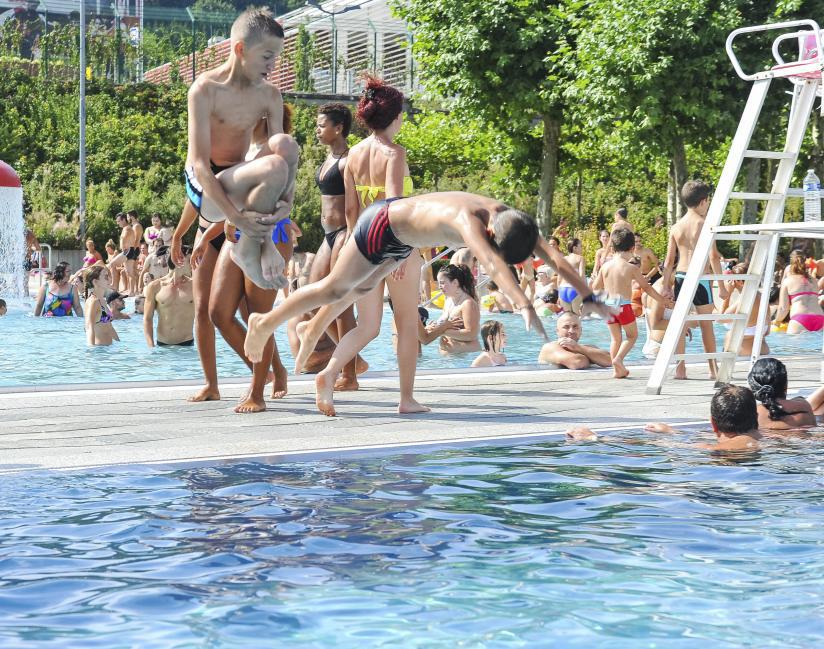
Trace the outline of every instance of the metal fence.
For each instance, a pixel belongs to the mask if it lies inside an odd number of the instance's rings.
[[[278,17],[286,32],[284,53],[270,79],[285,91],[300,91],[321,94],[357,94],[361,88],[360,74],[371,70],[408,94],[418,89],[406,25],[392,14],[387,0],[333,0],[320,4],[313,0]],[[86,43],[87,57],[86,78],[104,78],[119,83],[146,81],[160,83],[175,80],[190,82],[195,75],[224,63],[229,53],[228,32],[237,12],[209,12],[182,5],[144,6],[144,0],[84,0],[87,18]],[[75,0],[0,0],[0,62],[40,75],[58,77],[76,77],[79,61],[79,2]],[[305,0],[282,0],[274,5],[282,9],[304,4]]]

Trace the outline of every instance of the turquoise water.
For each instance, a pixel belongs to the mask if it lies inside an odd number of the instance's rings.
[[[653,647],[657,648],[814,647],[824,643],[822,521],[820,442],[803,440],[769,443],[760,455],[732,460],[695,450],[652,446],[648,435],[628,432],[590,445],[540,441],[513,446],[440,449],[424,453],[272,464],[246,462],[191,468],[140,467],[0,476],[0,647],[53,648],[348,647]]]
[[[82,318],[36,318],[21,310],[14,310],[0,320],[0,387],[5,386],[163,380],[201,379],[202,375],[196,349],[171,347],[148,349],[145,343],[140,316],[113,323],[122,341],[109,347],[89,348],[86,343]],[[484,315],[481,320],[498,319],[505,323],[508,339],[506,353],[510,364],[534,364],[544,341],[525,331],[521,317],[513,314]],[[392,345],[391,312],[386,307],[380,336],[362,352],[372,370],[397,370],[397,364]],[[821,352],[821,333],[798,335],[771,334],[767,342],[778,356]],[[417,367],[423,369],[468,368],[476,354],[444,356],[439,354],[437,341],[424,348]],[[221,377],[249,377],[249,370],[217,334],[218,372]],[[606,325],[600,320],[585,321],[582,342],[609,349],[609,335]],[[291,370],[292,361],[284,327],[275,335],[284,363]],[[646,330],[643,320],[639,320],[639,342],[627,358],[633,363],[649,362],[640,355]],[[553,318],[542,318],[551,338],[555,340],[555,323]],[[688,350],[702,351],[699,335],[688,345]],[[717,327],[719,344],[723,343],[723,330]],[[437,318],[440,312],[434,309],[431,316]],[[127,313],[133,311],[130,300]]]

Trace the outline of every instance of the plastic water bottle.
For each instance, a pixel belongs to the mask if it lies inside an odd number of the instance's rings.
[[[821,208],[820,181],[813,169],[809,169],[803,183],[804,205],[804,222],[821,221]]]

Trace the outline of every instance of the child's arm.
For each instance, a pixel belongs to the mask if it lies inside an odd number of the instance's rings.
[[[514,309],[519,309],[523,318],[527,331],[534,329],[543,339],[548,339],[542,324],[531,303],[513,277],[507,265],[497,252],[491,246],[484,230],[479,221],[474,218],[464,217],[458,219],[459,226],[464,241],[502,292],[512,303]]]
[[[632,279],[638,284],[639,288],[656,300],[666,304],[671,304],[671,300],[660,293],[654,288],[650,284],[644,275],[641,273],[640,268],[633,266]]]
[[[676,257],[678,250],[678,245],[672,231],[670,231],[665,259],[663,267],[663,286],[665,291],[670,291],[670,287],[672,286],[672,276],[676,261]]]
[[[713,274],[722,274],[721,260],[721,256],[714,242],[713,241],[710,253],[710,264]],[[724,299],[729,296],[729,292],[726,286],[726,283],[722,281],[716,281],[718,288],[718,293],[720,298]]]

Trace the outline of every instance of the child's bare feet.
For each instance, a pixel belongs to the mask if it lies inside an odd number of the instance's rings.
[[[264,290],[273,290],[283,288],[288,282],[282,273],[269,279],[265,278],[262,264],[264,260],[261,254],[264,248],[268,251],[267,246],[262,246],[260,240],[242,234],[238,242],[230,245],[230,255],[232,260],[243,272],[248,279]],[[267,262],[267,273],[272,271],[270,256]],[[280,256],[272,243],[275,254]],[[284,262],[281,256],[280,263]]]
[[[256,363],[262,361],[263,350],[271,332],[266,332],[262,327],[260,321],[264,316],[258,313],[249,313],[248,326],[246,337],[244,344],[244,352],[251,363]]]
[[[566,431],[565,435],[567,439],[575,441],[597,441],[598,438],[594,431],[584,426],[574,426]]]
[[[677,363],[673,378],[677,380],[686,380],[687,378],[685,362],[681,361]]]
[[[617,379],[623,379],[629,376],[630,372],[624,365],[622,361],[614,360],[613,365],[614,370],[613,377]]]
[[[342,375],[337,378],[334,384],[334,391],[346,392],[349,391],[357,391],[359,388],[358,378]]]
[[[244,414],[262,412],[266,410],[266,405],[263,398],[258,398],[250,394],[245,399],[234,408],[234,412]]]
[[[187,401],[192,402],[214,401],[218,401],[221,399],[219,391],[208,386],[204,386],[201,390],[187,398]]]
[[[407,400],[403,400],[399,403],[398,410],[398,414],[412,414],[430,412],[431,409],[421,404],[414,399]]]
[[[287,384],[288,380],[288,374],[285,367],[281,364],[274,367],[274,381],[273,379],[271,398],[274,399],[280,399],[286,396],[288,392]]]
[[[268,238],[261,243],[260,258],[262,275],[264,280],[273,284],[280,281],[280,278],[284,278],[285,263],[282,257],[271,238]]]
[[[661,433],[676,433],[680,431],[667,424],[658,422],[654,422],[652,423],[647,423],[644,427],[645,431]]]
[[[331,417],[336,416],[336,412],[334,406],[334,380],[327,371],[319,373],[316,377],[316,405],[319,411],[324,414]]]
[[[310,321],[305,321],[297,324],[296,329],[296,334],[299,340],[299,348],[295,358],[294,374],[300,374],[304,369],[318,342],[318,336],[313,333],[313,329]]]
[[[711,380],[715,381],[717,378],[717,365],[715,360],[709,360],[709,376]]]

